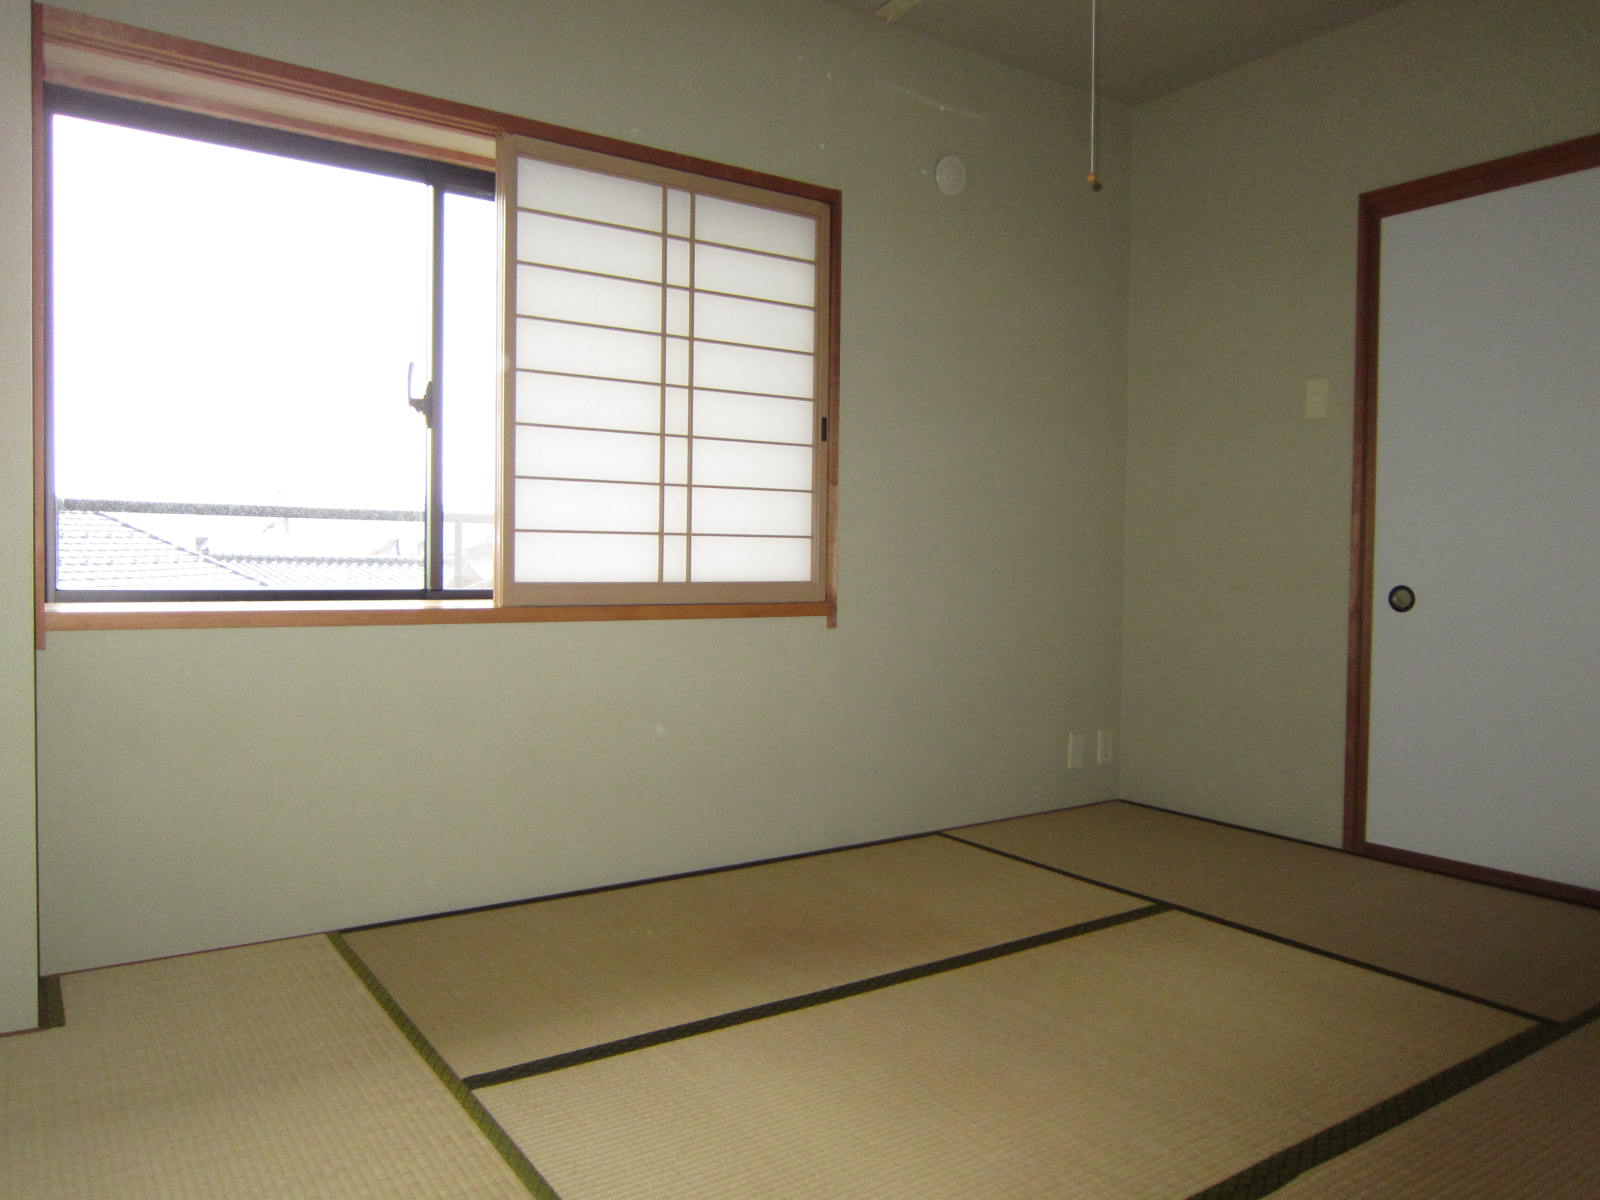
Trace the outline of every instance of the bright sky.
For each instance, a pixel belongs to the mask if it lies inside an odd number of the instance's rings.
[[[423,505],[424,426],[404,395],[408,362],[418,363],[419,392],[428,354],[429,192],[423,185],[58,116],[54,122],[53,337],[56,490],[59,496],[419,509]],[[446,504],[457,512],[494,510],[495,221],[492,202],[450,196],[446,230],[453,253],[446,284],[453,324],[445,339],[454,424],[447,439]]]

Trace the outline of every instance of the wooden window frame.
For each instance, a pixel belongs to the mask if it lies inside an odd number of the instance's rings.
[[[840,215],[839,191],[239,52],[36,3],[34,10],[35,569],[38,643],[49,630],[211,628],[740,618],[790,616],[824,617],[830,628],[837,623],[836,573]],[[822,393],[816,398],[829,434],[818,448],[824,459],[820,522],[821,600],[501,606],[491,600],[120,602],[49,603],[46,596],[49,565],[46,428],[48,396],[47,303],[49,252],[45,188],[45,81],[323,137],[493,170],[497,140],[506,133],[648,164],[662,169],[807,198],[829,209],[827,312]]]

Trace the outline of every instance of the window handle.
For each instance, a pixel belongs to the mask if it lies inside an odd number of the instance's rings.
[[[406,392],[409,405],[423,417],[428,428],[434,427],[435,395],[434,380],[428,380],[420,397],[414,394],[414,374],[417,363],[411,361],[408,366]]]

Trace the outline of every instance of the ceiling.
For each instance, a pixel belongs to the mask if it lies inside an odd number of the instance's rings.
[[[1128,105],[1147,101],[1403,2],[1399,0],[1099,0],[1099,93]],[[898,28],[1084,89],[1089,87],[1090,0],[828,0],[837,6],[890,21]]]

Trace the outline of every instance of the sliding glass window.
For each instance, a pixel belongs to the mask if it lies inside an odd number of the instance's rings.
[[[57,87],[47,88],[50,209],[50,416],[47,434],[51,553],[50,599],[150,600],[488,597],[494,573],[498,252],[492,172]]]

